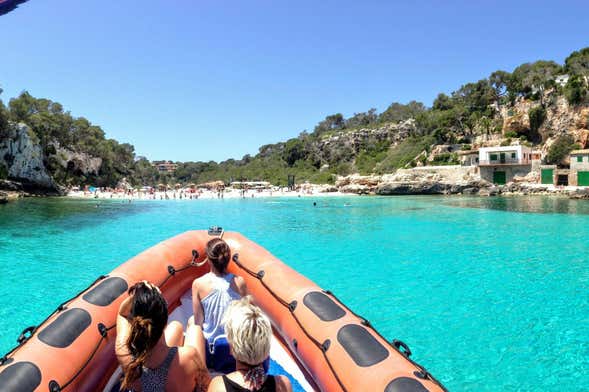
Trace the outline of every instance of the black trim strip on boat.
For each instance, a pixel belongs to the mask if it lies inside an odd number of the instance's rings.
[[[108,277],[108,275],[101,275],[92,283],[86,288],[71,298],[65,301],[59,305],[56,309],[40,323],[36,326],[31,326],[27,328],[22,332],[17,340],[18,344],[14,347],[2,357],[0,359],[0,367],[4,365],[8,360],[10,355],[14,353],[28,341],[39,329],[44,324],[54,315],[61,312],[67,308],[66,305],[87,291],[99,282],[104,279]],[[25,335],[30,334],[29,337]]]
[[[329,345],[325,345],[314,338],[306,329],[294,313],[294,307],[289,303],[284,300],[271,290],[262,279],[264,274],[256,273],[244,266],[239,260],[238,252],[231,257],[235,263],[248,274],[257,279],[258,279],[263,286],[279,303],[289,309],[290,313],[297,324],[310,341],[320,350],[324,357],[324,358],[336,380],[344,392],[348,392],[327,356],[327,352]]]
[[[9,356],[13,354],[29,340],[39,329],[44,324],[54,315],[67,309],[66,305],[83,294],[88,294],[88,291],[99,282],[109,277],[109,275],[101,275],[86,288],[78,293],[74,296],[60,304],[56,309],[39,324],[36,326],[31,326],[24,329],[17,339],[18,345],[14,347],[2,357],[0,359],[0,367],[11,362]],[[88,365],[96,353],[98,349],[106,337],[109,331],[116,327],[116,323],[108,328],[101,323],[97,325],[98,330],[101,335],[101,338],[92,352],[82,367],[77,371],[75,375],[62,386],[55,380],[51,380],[48,387],[50,392],[56,392],[61,391],[68,387],[82,372]],[[199,255],[198,251],[192,249],[192,260],[187,265],[176,270],[173,266],[168,266],[168,275],[160,285],[161,287],[173,276],[177,273],[188,269],[192,267],[198,267],[196,260]]]
[[[50,392],[57,392],[65,390],[82,372],[89,364],[92,359],[98,350],[103,341],[107,338],[108,332],[116,327],[116,323],[110,327],[106,327],[101,323],[97,324],[97,329],[101,337],[94,349],[85,362],[80,368],[67,382],[60,386],[58,382],[54,380],[50,381],[48,386]]]
[[[87,310],[80,308],[72,308],[62,313],[54,320],[42,330],[38,333],[38,339],[46,345],[57,348],[65,348],[71,345],[92,323],[92,317]]]
[[[15,363],[9,366],[0,373],[0,385],[2,386],[2,390],[6,392],[28,392],[33,391],[41,384],[42,376],[40,369],[33,363],[28,361],[24,361]]]
[[[402,351],[398,348],[394,342],[399,340],[393,340],[393,343],[389,342],[385,337],[381,335],[379,331],[374,328],[370,322],[370,321],[360,316],[344,305],[331,291],[327,290],[323,290],[324,292],[332,297],[351,313],[353,315],[361,320],[363,325],[369,328],[375,332],[379,337],[388,343],[390,347],[391,347],[406,358],[406,359],[420,370],[420,372],[413,372],[418,377],[424,379],[429,379],[436,384],[445,391],[448,391],[440,381],[438,380],[421,365],[410,358],[409,357],[406,352]]]
[[[271,295],[275,298],[284,306],[291,310],[291,314],[303,332],[321,351],[330,369],[344,392],[347,391],[328,358],[327,359],[326,350],[323,349],[323,344],[314,339],[304,327],[294,313],[294,308],[291,308],[290,304],[279,297],[269,288],[258,274],[250,270],[239,261],[238,253],[235,253],[232,258],[236,265],[252,276],[258,279]],[[329,290],[322,290],[325,294],[329,295],[338,302],[344,309],[348,311],[354,316],[361,320],[361,324],[375,332],[381,339],[388,343],[389,346],[402,355],[411,363],[421,371],[414,372],[417,377],[425,379],[428,379],[438,385],[444,391],[449,391],[437,379],[422,366],[408,357],[405,352],[403,352],[398,348],[392,344],[375,329],[368,320],[360,316],[351,310],[344,304]]]

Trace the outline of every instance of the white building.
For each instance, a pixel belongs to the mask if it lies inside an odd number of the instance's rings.
[[[534,151],[529,147],[522,145],[515,145],[513,146],[489,147],[483,147],[479,149],[479,165],[481,178],[497,184],[504,184],[513,180],[513,176],[524,176],[531,172],[533,160],[539,163],[540,157],[540,153]]]
[[[555,81],[555,83],[563,87],[566,85],[569,79],[569,75],[567,74],[564,74],[556,76]]]

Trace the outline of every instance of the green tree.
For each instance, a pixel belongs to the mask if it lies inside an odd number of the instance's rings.
[[[511,74],[508,72],[499,70],[492,73],[489,77],[489,82],[494,91],[494,99],[496,102],[500,102],[502,98],[506,96],[508,92],[508,87],[511,82]]]
[[[547,61],[541,60],[533,63],[525,63],[516,68],[512,74],[509,88],[519,95],[529,96],[532,92],[537,91],[542,99],[545,88],[553,86],[555,77],[563,71],[561,66],[553,61]]]
[[[572,76],[578,75],[579,76],[589,76],[589,46],[578,51],[573,51],[565,60],[565,64],[564,68],[565,72]]]
[[[5,107],[1,99],[0,102],[0,139],[6,138],[8,135],[8,128],[9,124],[8,122],[9,116],[8,112]]]
[[[287,141],[285,147],[283,155],[284,160],[289,166],[293,166],[296,162],[300,160],[304,160],[307,156],[307,152],[303,141],[297,138],[294,138]]]
[[[530,109],[530,110],[528,114],[529,118],[531,131],[535,134],[546,119],[546,111],[544,107],[540,106]]]
[[[557,164],[561,163],[568,154],[577,147],[574,140],[572,136],[568,135],[558,137],[555,141],[550,147],[547,154],[546,158],[546,162],[550,164]]]
[[[366,112],[356,113],[350,118],[345,121],[345,128],[355,128],[364,127],[377,122],[378,116],[375,108],[372,108]]]
[[[389,122],[393,122],[397,123],[411,118],[415,118],[419,114],[427,110],[423,103],[415,101],[412,101],[407,104],[403,104],[394,102],[382,113],[379,115],[378,122],[382,123]]]
[[[576,75],[570,76],[564,89],[564,93],[567,100],[570,104],[574,105],[579,104],[584,102],[587,96],[587,89],[583,77],[577,74]]]
[[[329,115],[315,127],[314,132],[313,131],[314,136],[320,136],[320,135],[333,130],[343,129],[345,126],[345,119],[341,113],[336,113],[338,114]]]

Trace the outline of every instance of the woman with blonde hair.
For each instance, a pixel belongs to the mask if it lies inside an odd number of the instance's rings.
[[[143,280],[131,287],[128,291],[129,296],[121,303],[117,317],[117,333],[115,351],[123,372],[121,390],[130,390],[146,392],[180,392],[197,390],[206,390],[210,377],[205,365],[204,342],[200,326],[195,325],[193,319],[190,320],[184,338],[182,325],[177,320],[167,325],[168,315],[167,304],[158,287]]]
[[[250,391],[267,392],[292,392],[292,387],[288,377],[267,375],[263,364],[269,356],[272,330],[268,317],[256,306],[251,303],[251,297],[247,296],[237,301],[233,301],[227,309],[224,319],[225,329],[231,353],[236,361],[236,370],[229,374],[213,378],[209,386],[208,392],[246,392]]]

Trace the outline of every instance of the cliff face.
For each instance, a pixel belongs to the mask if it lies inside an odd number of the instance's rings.
[[[59,191],[58,186],[47,171],[44,162],[44,155],[38,141],[35,136],[26,125],[20,124],[9,127],[7,137],[0,140],[0,164],[3,164],[6,169],[9,178],[22,182],[28,186],[51,192],[55,192]]]
[[[372,145],[372,146],[383,143],[390,147],[398,144],[417,131],[415,120],[410,119],[396,124],[385,124],[376,128],[364,128],[346,131],[339,131],[330,135],[323,137],[313,144],[313,148],[315,156],[323,162],[337,163],[342,162],[352,162],[362,150]]]
[[[551,91],[549,91],[544,98],[545,102],[544,108],[546,113],[545,118],[537,131],[539,138],[538,143],[542,145],[550,144],[551,140],[559,136],[567,134],[571,135],[575,140],[583,148],[589,147],[589,107],[581,105],[570,105],[564,96],[558,95]],[[519,99],[514,105],[507,105],[500,107],[498,114],[503,123],[503,135],[511,131],[518,133],[525,133],[531,131],[531,127],[529,115],[532,109],[541,107],[540,102],[523,99]]]
[[[62,170],[84,174],[98,174],[102,163],[101,158],[96,158],[84,153],[78,153],[61,147],[56,143],[52,143],[55,153],[48,156],[44,153],[36,135],[24,124],[12,124],[8,129],[5,136],[0,139],[0,163],[9,179],[22,183],[23,189],[33,193],[63,194],[63,188],[54,177],[53,173],[48,166],[48,162],[52,162]]]

